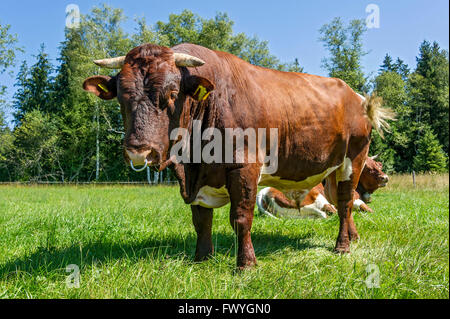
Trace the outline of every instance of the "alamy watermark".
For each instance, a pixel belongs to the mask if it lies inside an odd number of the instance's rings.
[[[370,4],[366,7],[365,11],[369,14],[366,19],[366,25],[368,29],[376,28],[380,28],[380,9],[378,5],[374,4]]]
[[[71,264],[66,267],[66,272],[69,273],[70,273],[66,278],[66,284],[67,288],[80,288],[80,270],[77,264]]]
[[[366,268],[366,272],[368,275],[365,281],[367,288],[380,288],[380,271],[378,266],[374,264],[368,264]]]
[[[66,6],[66,17],[65,26],[70,29],[74,28],[78,28],[80,25],[80,10],[78,5],[74,4],[70,4]]]
[[[173,130],[170,135],[170,139],[176,142],[170,150],[170,157],[174,163],[205,163],[209,164],[214,163],[264,163],[264,170],[266,174],[272,174],[276,172],[278,167],[278,128],[269,128],[269,140],[266,128],[248,128],[244,130],[241,128],[224,128],[224,137],[219,129],[211,127],[202,131],[202,122],[198,120],[193,121],[192,138],[192,149],[191,146],[191,135],[187,129],[183,128],[177,128]],[[206,145],[202,146],[202,141],[207,141]]]

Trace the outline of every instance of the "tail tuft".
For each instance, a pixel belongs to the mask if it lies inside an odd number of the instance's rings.
[[[389,132],[390,126],[387,120],[395,120],[395,113],[392,109],[383,107],[383,98],[376,95],[378,94],[374,93],[370,95],[365,94],[365,99],[363,105],[366,115],[368,119],[372,125],[382,138],[384,138],[384,131]]]

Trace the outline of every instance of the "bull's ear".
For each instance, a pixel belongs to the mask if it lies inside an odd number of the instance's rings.
[[[214,85],[207,79],[199,76],[191,75],[185,79],[184,83],[184,93],[191,96],[198,101],[204,101],[214,89]]]
[[[107,100],[111,100],[117,96],[117,86],[116,77],[102,76],[94,76],[86,79],[83,84],[83,89],[94,94],[102,99]]]

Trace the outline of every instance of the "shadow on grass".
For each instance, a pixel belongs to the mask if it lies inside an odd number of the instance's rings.
[[[40,247],[32,254],[15,259],[0,265],[0,280],[10,278],[20,274],[46,273],[56,270],[64,270],[67,265],[74,264],[84,267],[99,263],[125,259],[135,262],[146,258],[161,259],[171,258],[175,259],[182,258],[187,263],[193,263],[196,241],[196,234],[183,237],[179,236],[171,236],[160,239],[149,239],[139,242],[116,243],[112,242],[77,243],[65,248],[51,247]],[[275,234],[253,233],[252,238],[256,256],[266,256],[283,249],[302,250],[320,247],[331,251],[332,247],[321,245],[312,244],[310,240],[314,235],[310,233],[294,236]],[[213,238],[216,254],[228,255],[235,258],[235,238],[232,234],[214,233]]]

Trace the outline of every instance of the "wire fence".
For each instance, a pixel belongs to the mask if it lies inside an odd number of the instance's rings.
[[[41,185],[45,186],[45,185],[49,186],[53,185],[64,186],[89,185],[94,185],[103,186],[112,185],[147,186],[173,185],[177,185],[178,181],[171,181],[155,182],[157,183],[151,182],[152,183],[142,181],[136,182],[130,181],[126,182],[120,181],[114,181],[98,182],[94,181],[88,182],[70,182],[48,181],[23,181],[21,182],[0,182],[0,185],[9,185],[26,186]]]
[[[178,182],[172,179],[172,177],[163,171],[159,172],[151,171],[148,166],[146,172],[147,177],[147,181],[87,181],[77,181],[73,182],[59,181],[41,181],[37,180],[26,181],[0,182],[0,185],[60,185],[64,186],[77,185],[136,185],[149,185],[153,186],[160,185],[176,185]]]

